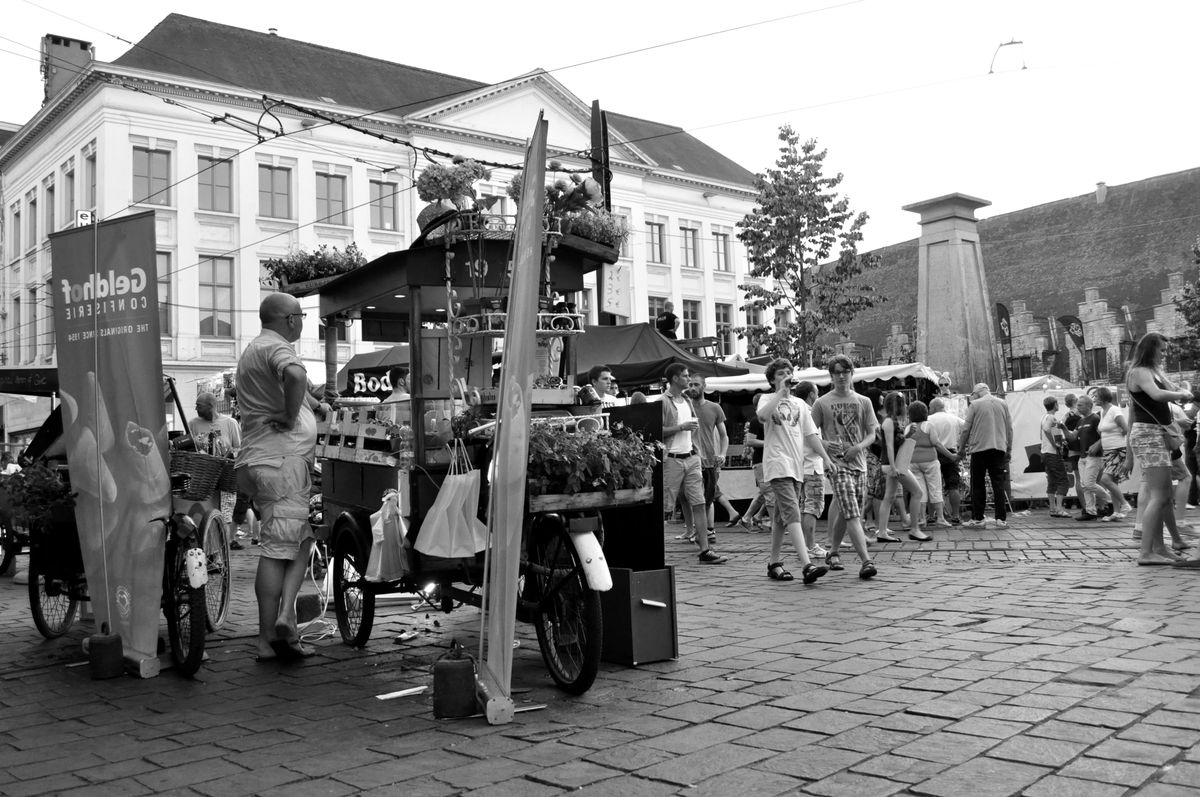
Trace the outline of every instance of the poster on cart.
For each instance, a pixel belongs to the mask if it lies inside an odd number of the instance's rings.
[[[165,538],[162,519],[171,511],[164,408],[157,289],[155,219],[153,211],[52,234],[52,291],[59,380],[69,472],[76,497],[75,514],[97,629],[104,623],[121,636],[127,665],[141,676],[158,673],[157,646]]]

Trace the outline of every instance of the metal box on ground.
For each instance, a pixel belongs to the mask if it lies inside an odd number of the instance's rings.
[[[610,568],[614,588],[600,594],[603,618],[603,641],[601,658],[605,662],[635,665],[678,658],[677,622],[675,596],[674,569],[669,566],[663,569],[635,570],[624,568]]]

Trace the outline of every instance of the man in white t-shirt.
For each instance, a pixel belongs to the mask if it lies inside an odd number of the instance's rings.
[[[782,560],[782,544],[784,532],[789,534],[802,565],[802,577],[805,584],[811,584],[828,571],[827,566],[812,564],[804,537],[802,513],[805,457],[807,450],[813,450],[831,470],[833,465],[826,453],[814,423],[807,403],[791,395],[793,369],[790,361],[780,358],[768,364],[765,375],[774,390],[759,401],[756,413],[764,428],[763,478],[770,482],[775,496],[770,553],[768,560],[768,577],[774,580],[793,580]]]
[[[948,459],[939,453],[938,459],[941,470],[945,500],[939,507],[943,515],[935,520],[935,525],[941,527],[960,524],[960,502],[961,474],[959,462],[956,457]],[[960,434],[964,421],[958,415],[948,411],[947,404],[941,396],[931,400],[929,407],[930,413],[928,419],[930,426],[931,436],[952,454],[956,454]],[[949,518],[944,515],[948,506]]]

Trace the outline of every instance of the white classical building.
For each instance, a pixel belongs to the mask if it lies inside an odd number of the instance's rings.
[[[429,158],[447,163],[450,154],[517,166],[540,109],[549,121],[550,156],[570,168],[587,167],[591,107],[542,70],[497,84],[486,84],[172,13],[127,53],[110,63],[95,61],[90,43],[47,35],[42,46],[47,98],[41,110],[0,145],[0,287],[0,359],[10,365],[41,366],[54,364],[49,233],[73,226],[78,210],[92,210],[100,220],[153,209],[156,219],[164,368],[181,384],[188,409],[196,385],[233,366],[244,344],[257,334],[262,262],[293,249],[356,244],[369,259],[409,245],[417,235],[415,218],[422,205],[412,185]],[[626,216],[633,234],[621,255],[632,276],[631,307],[621,322],[650,320],[668,299],[683,320],[680,337],[725,336],[730,353],[739,343],[724,331],[747,320],[738,316],[747,263],[734,226],[754,206],[753,174],[677,127],[609,112],[613,210]],[[339,360],[394,342],[377,331],[352,324],[339,348]],[[319,324],[310,321],[298,346],[304,359],[320,364],[324,355]],[[481,193],[503,197],[514,168],[496,168]],[[600,309],[592,281],[578,303],[596,323]],[[321,122],[320,116],[344,120],[367,133]],[[506,197],[501,210],[516,212]]]

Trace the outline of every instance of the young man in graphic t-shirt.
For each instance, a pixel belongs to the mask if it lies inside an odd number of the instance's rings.
[[[831,548],[826,560],[832,570],[843,569],[838,552],[844,533],[848,532],[853,546],[861,559],[860,578],[869,579],[878,572],[868,552],[862,524],[862,513],[866,492],[866,467],[865,452],[875,437],[877,421],[870,399],[855,392],[853,388],[853,362],[844,355],[835,355],[827,364],[833,389],[817,399],[812,409],[813,420],[821,431],[825,446],[833,462],[828,474],[836,499],[831,506]]]

